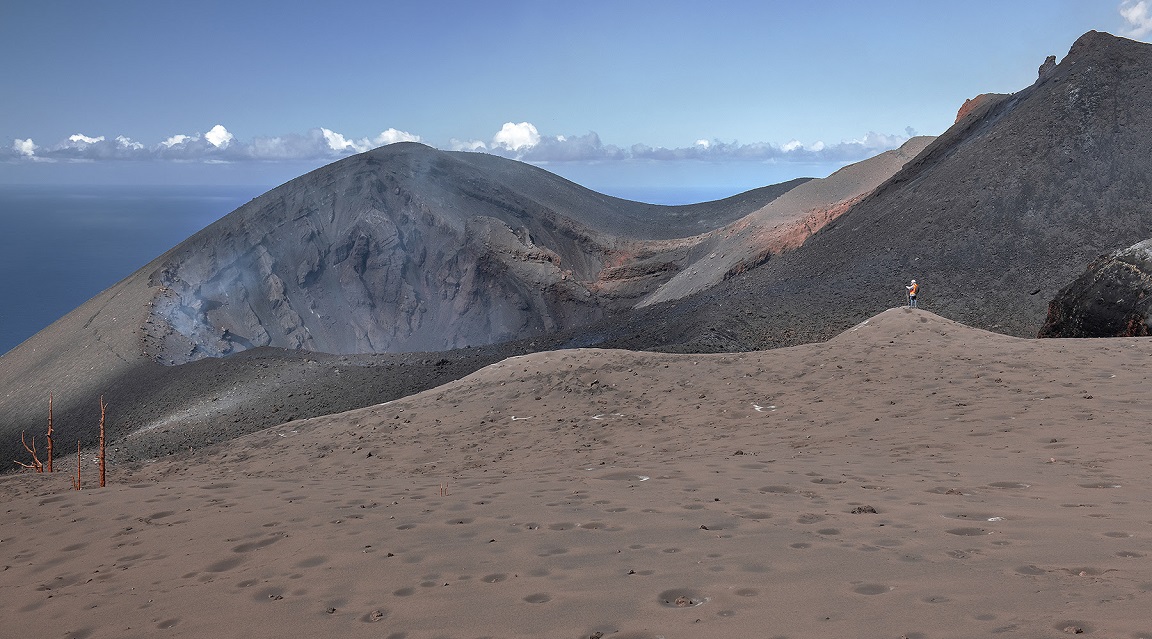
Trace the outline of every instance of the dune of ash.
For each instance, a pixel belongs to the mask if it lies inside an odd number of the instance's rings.
[[[392,403],[268,429],[195,456],[113,471],[109,488],[70,492],[66,473],[1,477],[0,587],[5,633],[66,637],[338,636],[343,637],[883,637],[1062,636],[1152,637],[1152,552],[1149,408],[1145,391],[1152,344],[1146,337],[1099,340],[1026,340],[973,330],[926,312],[893,308],[824,343],[765,352],[691,356],[599,350],[557,351],[507,359],[450,384]]]

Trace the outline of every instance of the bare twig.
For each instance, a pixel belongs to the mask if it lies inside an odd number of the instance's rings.
[[[42,473],[44,469],[44,465],[38,458],[35,448],[35,438],[33,435],[31,446],[28,444],[24,430],[21,433],[21,440],[26,451],[32,455],[32,463],[28,464],[14,460],[14,463],[24,468],[34,470],[39,473]]]

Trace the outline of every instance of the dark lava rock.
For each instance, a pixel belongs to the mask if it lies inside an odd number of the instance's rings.
[[[1049,304],[1047,320],[1039,332],[1038,337],[1128,337],[1149,335],[1152,312],[1152,240],[1146,240],[1133,246],[1102,257],[1090,264],[1086,272],[1059,292]]]

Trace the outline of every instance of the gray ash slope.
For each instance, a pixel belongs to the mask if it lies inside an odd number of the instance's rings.
[[[1012,95],[990,96],[875,191],[797,249],[778,256],[754,270],[686,300],[649,309],[604,329],[604,346],[691,352],[766,348],[826,339],[904,300],[904,285],[913,277],[922,283],[921,304],[931,311],[970,326],[1022,337],[1035,337],[1044,323],[1049,301],[1098,257],[1152,237],[1152,64],[1152,45],[1091,31],[1075,41],[1067,56],[1030,86]]]

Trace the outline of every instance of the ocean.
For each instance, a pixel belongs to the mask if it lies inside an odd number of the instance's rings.
[[[209,186],[0,186],[0,354],[6,352],[108,287],[123,279],[180,242],[262,192],[269,187]]]
[[[129,275],[206,226],[271,188],[267,186],[116,186],[108,185],[46,186],[0,185],[0,316],[0,354],[5,353],[106,288]],[[607,191],[613,196],[659,204],[682,204],[722,198],[736,193],[720,188],[696,188],[681,186],[624,188]]]

